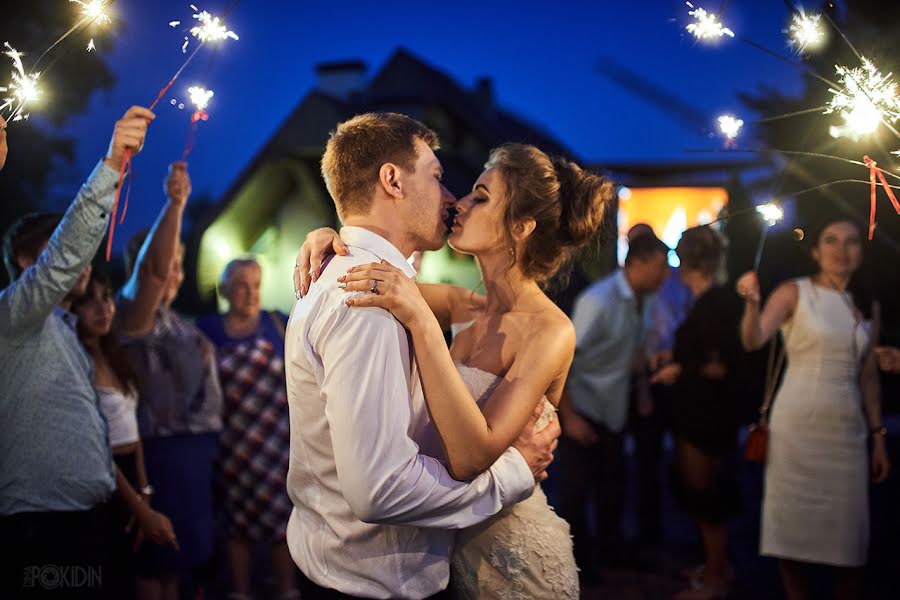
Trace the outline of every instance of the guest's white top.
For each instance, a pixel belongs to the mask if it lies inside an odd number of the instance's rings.
[[[124,394],[118,389],[110,387],[95,386],[99,397],[101,411],[106,419],[108,427],[108,437],[110,446],[114,448],[118,446],[129,444],[139,441],[138,427],[136,414],[137,402],[137,395],[135,389],[130,389],[128,393]]]
[[[413,278],[415,272],[396,247],[383,238],[363,228],[345,227],[340,233],[351,254],[333,258],[305,298],[295,303],[287,330],[285,360],[291,427],[291,452],[287,488],[294,505],[287,531],[289,550],[300,569],[316,584],[352,595],[373,598],[425,598],[447,587],[455,530],[476,524],[532,494],[535,484],[531,470],[516,449],[508,449],[489,470],[466,484],[452,479],[438,457],[443,455],[436,432],[431,425],[407,331],[388,311],[375,308],[349,308],[344,302],[351,295],[338,288],[337,278],[353,266],[385,259]]]

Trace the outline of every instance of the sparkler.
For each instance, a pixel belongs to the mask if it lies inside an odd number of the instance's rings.
[[[196,106],[198,110],[205,110],[207,107],[211,98],[214,94],[213,90],[208,90],[202,87],[197,86],[193,86],[188,89],[188,91],[190,98],[190,102]]]
[[[162,89],[149,107],[150,111],[161,101],[169,89],[183,72],[207,41],[218,41],[226,39],[240,39],[234,32],[227,29],[219,17],[214,17],[206,11],[201,11],[194,5],[190,5],[193,10],[198,12],[192,16],[201,23],[189,30],[200,42]],[[111,219],[107,245],[106,258],[110,260],[113,237],[118,204],[125,172],[130,168],[131,154],[127,149],[120,169],[119,178]],[[126,192],[126,198],[121,217],[120,225],[124,220],[128,205],[128,195]],[[174,28],[181,23],[178,21],[172,21],[168,24]],[[182,48],[185,53],[187,45],[185,44]]]
[[[69,2],[74,2],[82,6],[82,14],[87,23],[94,23],[103,24],[110,23],[111,19],[104,11],[108,0],[90,0],[86,2],[79,0],[69,0]]]
[[[208,120],[209,116],[205,109],[206,109],[210,100],[214,94],[214,92],[198,86],[193,86],[188,89],[190,98],[190,102],[197,107],[191,117],[190,127],[188,132],[182,159],[184,161],[192,150],[196,126],[199,121],[204,121]]]
[[[11,121],[17,121],[27,119],[29,115],[23,112],[29,102],[37,100],[41,92],[37,85],[40,74],[39,72],[26,74],[21,60],[22,54],[10,46],[7,41],[3,45],[8,49],[4,54],[10,57],[13,62],[12,80],[6,87],[0,87],[0,92],[4,92],[9,94],[0,106],[0,112],[9,108],[11,112]]]
[[[769,229],[782,219],[784,215],[782,208],[777,204],[773,202],[769,202],[756,207],[756,212],[762,217],[764,224],[755,254],[754,265],[753,271],[758,273],[760,265],[764,247]]]
[[[734,32],[723,25],[716,14],[709,13],[701,7],[696,7],[689,1],[685,3],[689,8],[694,9],[687,12],[690,16],[694,17],[695,21],[687,25],[685,29],[699,40],[719,38],[726,34],[731,37],[735,36]]]
[[[91,38],[87,46],[87,52],[91,52],[95,50],[94,38]]]
[[[807,49],[816,49],[822,46],[825,39],[824,31],[819,27],[820,14],[807,15],[801,7],[798,13],[795,13],[788,30],[791,45],[796,47],[798,52],[802,53]]]
[[[239,37],[234,32],[228,29],[219,17],[215,17],[205,10],[194,14],[193,18],[200,22],[190,29],[190,33],[202,43],[209,41],[217,41],[230,38],[238,41]],[[188,44],[184,43],[181,51],[185,52]],[[193,10],[200,10],[194,5],[190,5]]]
[[[831,137],[849,136],[856,139],[860,136],[874,132],[879,123],[885,122],[889,126],[900,118],[900,99],[897,94],[897,87],[890,73],[882,75],[870,60],[861,57],[862,67],[853,68],[837,65],[836,69],[841,89],[831,88],[832,97],[826,106],[824,114],[839,113],[844,119],[844,126],[830,128]]]
[[[732,142],[737,136],[744,123],[745,122],[730,115],[722,115],[718,117],[719,129],[722,134],[725,135],[727,142]]]

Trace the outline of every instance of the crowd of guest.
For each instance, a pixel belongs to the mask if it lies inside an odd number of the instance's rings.
[[[289,439],[283,356],[284,315],[262,312],[259,305],[260,266],[252,261],[236,261],[224,271],[222,289],[230,307],[227,315],[203,318],[197,326],[171,308],[184,279],[181,223],[192,188],[185,163],[172,163],[164,184],[165,201],[154,226],[131,239],[125,251],[126,283],[116,291],[107,275],[90,267],[115,200],[119,169],[127,151],[138,152],[154,115],[135,106],[116,125],[107,154],[88,179],[65,215],[31,213],[18,220],[4,236],[4,260],[12,282],[0,295],[0,537],[15,553],[2,565],[1,597],[37,597],[60,582],[53,577],[73,577],[60,569],[79,566],[97,575],[65,597],[164,600],[202,597],[221,571],[218,539],[225,537],[231,581],[225,585],[233,599],[249,598],[251,567],[258,544],[268,546],[276,579],[271,597],[297,599],[293,565],[285,544],[285,529],[291,506],[285,487]]]
[[[250,600],[261,562],[271,578],[266,596],[283,600],[300,597],[285,533],[293,505],[286,489],[291,434],[285,385],[285,313],[263,310],[260,296],[263,268],[252,258],[235,259],[224,268],[218,286],[226,311],[191,320],[172,308],[184,279],[181,225],[192,187],[185,163],[172,163],[164,183],[165,200],[154,225],[130,241],[125,251],[126,282],[117,291],[108,275],[90,267],[115,200],[119,170],[127,154],[139,151],[154,114],[134,106],[116,124],[107,154],[90,175],[65,214],[30,214],[17,221],[4,236],[4,261],[12,283],[0,293],[0,539],[15,551],[0,565],[0,596],[28,598],[43,565],[87,565],[102,568],[102,589],[85,589],[83,597],[152,600],[199,598],[225,568],[229,599]],[[762,399],[768,439],[759,552],[777,558],[787,598],[809,598],[808,569],[814,563],[832,568],[835,598],[859,598],[869,545],[869,483],[884,481],[890,470],[877,371],[900,372],[900,349],[876,346],[872,305],[857,285],[863,250],[861,229],[850,218],[828,217],[807,237],[816,273],[783,283],[764,302],[753,271],[728,284],[722,270],[728,242],[711,226],[686,230],[674,250],[681,267],[669,267],[670,250],[646,224],[631,229],[625,265],[587,287],[574,301],[575,354],[559,407],[562,431],[555,468],[559,515],[570,524],[583,587],[601,580],[603,568],[633,554],[624,529],[628,480],[626,438],[634,441],[638,546],[659,545],[663,538],[663,496],[668,488],[680,509],[696,523],[704,563],[686,571],[686,589],[675,598],[693,600],[727,597],[738,574],[729,557],[727,522],[742,510],[743,498],[735,475],[742,407]],[[769,375],[758,368],[769,344],[772,348]],[[673,439],[672,469],[667,469],[666,437]]]

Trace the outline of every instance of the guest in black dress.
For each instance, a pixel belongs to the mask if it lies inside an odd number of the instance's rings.
[[[717,598],[727,596],[731,570],[728,562],[726,540],[726,520],[740,509],[740,493],[732,471],[722,466],[735,454],[739,421],[739,364],[743,353],[738,335],[741,310],[740,298],[728,288],[716,285],[725,246],[715,231],[708,227],[698,227],[684,232],[676,250],[681,262],[679,274],[694,297],[693,306],[676,332],[673,351],[674,362],[658,371],[652,380],[672,386],[672,425],[676,438],[676,459],[673,471],[672,486],[678,505],[697,520],[705,554],[705,564],[692,572],[693,586],[675,597],[682,600]]]

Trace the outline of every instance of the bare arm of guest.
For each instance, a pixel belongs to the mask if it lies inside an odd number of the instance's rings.
[[[180,244],[180,234],[183,212],[191,191],[191,184],[185,162],[171,163],[165,183],[166,202],[138,255],[131,277],[123,288],[123,295],[128,301],[122,306],[121,325],[123,333],[133,336],[146,335],[152,328],[157,310],[165,292],[168,276]]]
[[[377,270],[378,293],[353,297],[347,303],[355,307],[379,307],[389,310],[410,331],[430,415],[439,433],[448,461],[448,470],[455,479],[466,480],[488,469],[517,439],[535,415],[546,392],[567,373],[574,352],[575,336],[574,329],[568,319],[547,317],[534,331],[529,340],[517,353],[509,369],[481,409],[466,387],[447,348],[440,325],[414,282],[396,267],[384,263],[357,266],[345,277],[346,291],[365,291]]]
[[[140,546],[140,538],[146,536],[155,544],[168,546],[178,550],[178,545],[172,524],[166,516],[150,508],[149,504],[142,501],[140,496],[134,490],[122,472],[116,467],[115,471],[116,485],[116,495],[127,508],[139,525],[139,541],[135,544]]]
[[[886,437],[884,433],[881,408],[881,392],[877,361],[874,353],[870,352],[864,360],[860,376],[860,383],[864,408],[872,438],[871,474],[873,482],[880,483],[886,479],[891,469],[886,447]]]
[[[745,351],[755,351],[764,346],[793,314],[796,308],[798,299],[798,289],[795,283],[789,282],[782,284],[775,290],[767,301],[764,308],[760,312],[760,291],[757,275],[752,271],[742,276],[737,283],[737,293],[745,299],[745,305],[740,327],[741,341]]]

